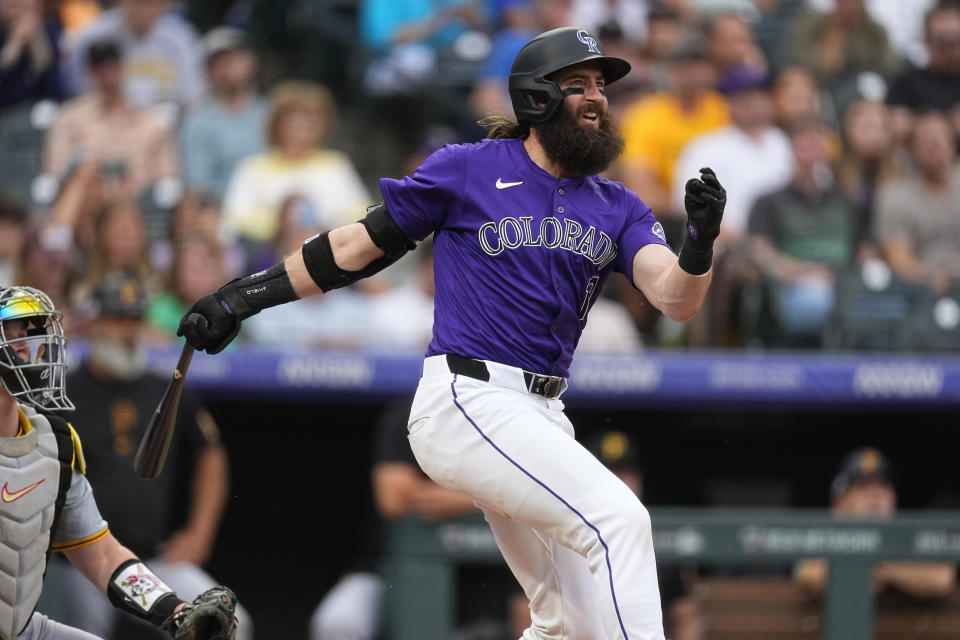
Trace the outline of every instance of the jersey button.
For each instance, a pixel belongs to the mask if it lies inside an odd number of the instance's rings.
[[[564,213],[564,209],[562,206],[557,208],[558,213]]]
[[[557,325],[553,325],[552,330],[555,334],[559,333],[559,326]]]
[[[563,188],[559,188],[558,190],[558,194],[562,196],[564,195],[564,190]]]

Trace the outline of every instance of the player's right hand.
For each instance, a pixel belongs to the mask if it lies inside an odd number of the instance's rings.
[[[223,299],[219,291],[206,295],[193,304],[180,321],[177,335],[184,337],[196,349],[212,354],[220,353],[236,336],[240,328],[240,318],[232,311],[228,305],[223,304]],[[200,326],[189,317],[193,314],[198,314],[207,320],[207,327]]]
[[[719,234],[722,217],[726,202],[726,193],[715,174],[711,168],[700,168],[701,177],[688,180],[685,186],[684,206],[688,216],[687,232],[689,237],[700,244],[710,246]]]

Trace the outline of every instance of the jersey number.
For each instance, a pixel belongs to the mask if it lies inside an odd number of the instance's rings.
[[[587,285],[584,299],[580,308],[579,318],[582,324],[585,320],[590,306],[590,301],[592,297],[599,280],[599,275],[595,275],[590,278]]]

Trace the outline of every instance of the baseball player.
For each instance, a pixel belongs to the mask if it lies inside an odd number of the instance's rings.
[[[597,176],[618,156],[624,143],[612,124],[604,89],[630,71],[626,61],[605,55],[599,41],[584,29],[561,28],[538,35],[516,55],[508,85],[517,120],[487,119],[489,138],[478,143],[446,146],[426,159],[410,177],[380,180],[384,202],[368,209],[365,219],[312,238],[280,264],[229,283],[197,301],[188,312],[205,316],[206,328],[183,319],[179,330],[196,348],[218,353],[237,335],[242,320],[264,308],[347,285],[389,266],[428,235],[434,233],[435,303],[434,328],[408,424],[410,445],[420,466],[438,484],[470,495],[484,512],[503,555],[530,600],[532,624],[523,638],[662,640],[664,636],[649,515],[636,496],[577,441],[561,401],[573,352],[592,304],[612,270],[625,274],[653,305],[670,317],[685,322],[697,312],[709,285],[713,242],[719,232],[726,193],[709,168],[686,184],[687,234],[678,255],[672,253],[650,208],[620,184]]]
[[[61,417],[47,411],[74,409],[64,390],[64,338],[59,314],[46,294],[30,287],[12,287],[0,290],[0,494],[0,620],[0,640],[96,640],[96,636],[56,622],[34,610],[40,596],[50,551],[60,551],[119,608],[148,620],[177,638],[230,640],[235,637],[236,621],[234,614],[236,599],[230,590],[221,586],[209,590],[186,604],[141,561],[113,537],[98,510],[88,482],[79,438],[71,425]]]

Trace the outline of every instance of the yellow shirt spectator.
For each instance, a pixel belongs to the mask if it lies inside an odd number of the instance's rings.
[[[730,123],[727,102],[721,94],[711,91],[704,91],[699,97],[693,110],[689,111],[683,110],[677,97],[669,93],[658,93],[642,99],[628,109],[622,118],[621,125],[626,144],[622,161],[627,165],[643,165],[654,173],[658,183],[667,189],[672,183],[673,171],[676,161],[687,142],[697,135],[717,129]]]

